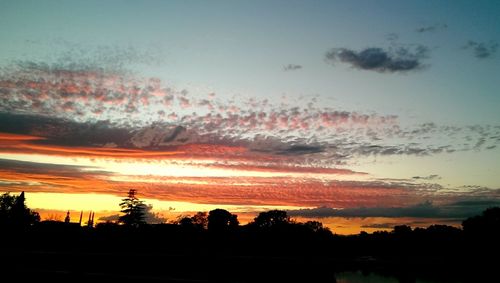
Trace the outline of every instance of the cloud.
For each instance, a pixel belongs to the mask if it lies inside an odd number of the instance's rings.
[[[286,71],[293,71],[298,70],[303,68],[303,66],[301,65],[293,64],[290,64],[283,66],[283,70]]]
[[[34,139],[0,144],[1,152],[32,153],[120,158],[124,157],[165,158],[225,158],[247,160],[258,155],[257,165],[261,160],[289,160],[301,165],[345,164],[360,156],[395,155],[415,155],[420,156],[461,151],[493,149],[500,143],[500,127],[484,125],[480,126],[454,127],[432,123],[401,127],[397,116],[374,113],[363,113],[319,106],[322,102],[312,99],[308,103],[278,104],[253,98],[243,101],[229,101],[215,100],[212,95],[201,97],[183,89],[178,90],[155,78],[139,78],[128,74],[78,65],[60,66],[37,62],[26,62],[4,68],[0,76],[0,132],[6,134],[26,135]],[[417,48],[413,51],[407,48],[384,50],[388,59],[413,57],[426,52]],[[357,62],[364,59],[355,52]],[[382,67],[373,66],[374,70],[380,71]],[[196,113],[190,110],[196,106]]]
[[[185,109],[190,107],[192,106],[190,100],[188,98],[184,97],[180,96],[182,97],[179,97],[179,101],[181,108]]]
[[[53,58],[53,63],[61,68],[71,68],[77,66],[84,66],[88,69],[94,69],[98,68],[108,70],[117,70],[124,71],[132,65],[138,65],[157,66],[165,63],[165,49],[158,45],[151,45],[147,46],[143,44],[140,47],[131,45],[126,46],[114,45],[99,45],[79,42],[77,43],[60,38],[53,40],[48,40],[44,42],[29,40],[25,41],[27,45],[32,45],[31,48],[38,49],[47,50],[49,58]],[[52,53],[52,50],[59,50],[63,48],[65,52],[57,52]]]
[[[492,57],[495,55],[498,49],[499,45],[497,42],[491,41],[487,43],[485,42],[478,42],[470,40],[469,40],[463,48],[464,49],[470,49],[474,52],[474,56],[479,59],[484,59]]]
[[[324,148],[322,146],[306,145],[293,145],[281,151],[277,152],[278,154],[287,155],[296,155],[311,154],[324,152]]]
[[[174,99],[178,98],[180,106],[186,108],[191,106],[189,99],[183,97],[187,92],[174,90],[173,88],[162,86],[161,80],[154,78],[139,78],[123,72],[98,68],[90,68],[84,65],[72,65],[62,67],[58,65],[34,62],[19,62],[4,68],[0,74],[0,93],[4,94],[0,98],[0,110],[7,112],[27,113],[68,118],[75,121],[87,121],[91,119],[126,119],[130,121],[133,115],[140,113],[150,117],[162,109],[160,105],[168,108],[172,106]]]
[[[49,192],[76,193],[74,192],[83,193],[87,192],[89,193],[120,194],[121,189],[113,186],[112,182],[105,180],[115,174],[97,167],[83,166],[63,165],[23,161],[0,159],[0,182],[9,184],[5,188],[9,191]]]
[[[446,24],[435,24],[433,25],[423,26],[416,29],[415,31],[419,33],[434,32],[438,30],[443,30],[448,28],[448,25]]]
[[[368,174],[363,172],[357,172],[347,169],[316,167],[294,166],[287,165],[273,164],[260,165],[248,164],[250,165],[244,164],[227,165],[225,164],[215,164],[213,165],[207,165],[207,167],[219,168],[226,169],[239,170],[261,172],[270,172],[293,173],[309,173],[341,175],[363,175]]]
[[[406,225],[410,226],[414,228],[418,227],[425,228],[429,227],[433,225],[443,225],[454,226],[456,227],[460,225],[463,220],[462,218],[429,218],[425,219],[419,218],[416,221],[415,218],[390,218],[392,219],[385,218],[386,222],[372,223],[361,225],[360,228],[364,228],[380,230],[393,230],[394,227],[400,225]],[[369,219],[368,217],[364,219]]]
[[[427,185],[418,185],[400,182],[327,181],[323,178],[305,175],[309,172],[305,169],[285,171],[289,176],[280,175],[280,170],[286,170],[285,167],[262,174],[248,175],[248,171],[235,172],[224,176],[177,177],[173,176],[153,175],[124,175],[118,171],[111,174],[98,168],[89,168],[65,166],[53,167],[49,164],[15,163],[5,162],[0,169],[0,181],[8,186],[10,191],[48,192],[59,193],[100,193],[121,196],[129,189],[138,189],[144,198],[149,198],[168,201],[181,201],[193,203],[239,205],[282,205],[304,207],[315,207],[319,206],[342,207],[385,205],[390,206],[405,204],[420,198],[420,193],[427,193]],[[313,169],[311,173],[343,175],[350,175],[350,172],[330,170],[318,171]],[[25,180],[30,180],[30,186],[24,185]]]
[[[422,60],[426,58],[429,51],[427,47],[419,45],[412,50],[412,49],[405,47],[400,47],[394,50],[390,49],[386,50],[377,47],[367,48],[360,51],[357,51],[345,48],[334,48],[327,52],[325,56],[326,61],[333,64],[337,62],[340,62],[348,64],[357,69],[375,71],[381,73],[386,73],[405,72],[419,70],[424,67]]]
[[[436,206],[432,202],[428,201],[415,205],[398,207],[356,207],[341,209],[337,209],[326,207],[321,207],[310,209],[289,210],[289,216],[296,216],[322,218],[331,217],[385,217],[389,218],[400,217],[431,218],[459,218],[463,219],[469,217],[479,214],[487,208],[494,206],[500,206],[500,199],[487,200],[483,199],[478,200],[456,201],[449,203]]]
[[[111,214],[113,215],[108,215],[99,217],[98,220],[101,221],[108,222],[106,221],[114,222],[118,221],[120,216],[120,214]]]
[[[1,139],[5,139],[5,133],[20,135],[25,135],[31,139],[35,144],[44,145],[85,146],[94,146],[103,145],[107,143],[113,143],[125,147],[127,142],[131,137],[130,128],[119,127],[114,125],[107,121],[87,122],[81,123],[62,118],[48,117],[46,116],[36,115],[5,113],[0,112],[0,127]]]
[[[431,123],[404,129],[397,126],[397,119],[393,116],[363,115],[354,112],[338,111],[323,111],[313,115],[309,112],[292,109],[272,113],[271,117],[251,112],[247,115],[230,114],[226,119],[222,115],[186,116],[176,123],[156,122],[146,126],[129,126],[116,124],[109,121],[98,121],[78,122],[65,118],[0,112],[0,151],[14,153],[34,153],[67,156],[92,156],[106,158],[133,158],[137,157],[169,159],[190,157],[195,159],[200,158],[254,160],[257,164],[263,160],[293,160],[298,165],[309,165],[315,159],[315,166],[323,167],[329,163],[321,163],[328,159],[338,165],[349,161],[358,156],[399,155],[411,155],[422,156],[459,151],[480,150],[491,148],[500,143],[500,127],[491,126],[451,127],[441,126]],[[267,127],[266,122],[272,125],[272,134],[264,135],[259,134]],[[308,139],[306,129],[315,135]],[[397,143],[390,140],[398,139]]]
[[[138,181],[133,183],[124,183],[124,187],[133,187],[139,189],[143,195],[154,195],[156,199],[185,201],[198,203],[215,204],[242,205],[282,205],[306,207],[326,205],[340,207],[350,207],[358,205],[374,206],[375,204],[394,205],[408,202],[418,196],[415,190],[393,184],[375,184],[368,182],[351,182],[333,181],[326,183],[316,179],[300,179],[285,177],[247,177],[213,178],[206,177],[189,181],[183,178],[176,182],[169,177],[164,179],[165,183],[161,183],[157,179],[151,182]]]
[[[24,174],[45,174],[50,175],[52,174],[63,177],[83,177],[84,175],[101,176],[107,176],[112,174],[112,173],[100,170],[99,168],[95,168],[87,166],[62,165],[54,164],[31,162],[14,160],[6,159],[0,159],[0,170],[9,171]]]
[[[438,175],[434,174],[433,175],[423,176],[416,176],[412,177],[412,179],[419,180],[427,180],[425,181],[432,180],[438,180],[442,178]]]
[[[383,229],[390,229],[394,228],[395,224],[393,223],[376,223],[372,224],[368,224],[360,226],[362,228],[366,228]]]
[[[357,175],[361,177],[365,174],[344,169],[288,166],[286,162],[280,166],[277,160],[271,160],[266,156],[262,159],[253,153],[243,164],[240,153],[229,153],[228,149],[204,147],[197,148],[193,147],[182,150],[188,155],[179,155],[172,163],[198,170],[208,167],[225,170],[225,174],[221,175],[193,177],[178,177],[151,172],[132,175],[118,171],[109,172],[98,167],[61,165],[11,160],[0,160],[0,185],[11,191],[17,191],[73,193],[100,193],[120,196],[130,188],[138,189],[145,198],[151,198],[160,200],[212,204],[245,205],[282,205],[304,207],[320,207],[316,209],[294,211],[295,215],[318,217],[336,216],[343,217],[368,217],[372,216],[389,217],[405,216],[410,217],[441,217],[465,215],[478,211],[478,207],[486,207],[494,204],[500,197],[498,191],[480,187],[463,189],[439,196],[444,187],[434,184],[421,184],[405,180],[351,181],[338,181],[343,176]],[[223,163],[207,164],[195,162],[191,155],[202,157],[207,151],[209,156],[221,156],[235,154],[234,165]],[[132,158],[128,156],[126,162],[131,162],[131,166],[138,162],[138,167],[145,165],[136,159],[145,160],[151,152],[143,152]],[[431,196],[441,202],[447,201],[447,206],[436,206],[428,202],[423,202],[419,205],[410,205],[416,201],[427,199]],[[229,162],[232,158],[222,158],[219,162]],[[161,163],[155,156],[155,161],[159,166],[170,163]],[[467,201],[471,196],[476,202]],[[263,163],[257,166],[256,159]],[[327,174],[334,178],[326,178]],[[328,207],[345,208],[333,209]]]

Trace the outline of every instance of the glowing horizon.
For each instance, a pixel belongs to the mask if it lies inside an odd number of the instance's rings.
[[[438,3],[431,9],[424,3],[318,1],[315,5],[293,1],[283,6],[280,0],[250,3],[215,1],[210,4],[179,1],[122,4],[114,1],[1,3],[0,8],[4,28],[0,34],[0,106],[0,192],[26,192],[29,204],[49,218],[48,210],[59,214],[64,211],[95,210],[104,216],[118,212],[117,201],[133,188],[152,205],[155,212],[177,215],[220,207],[233,209],[249,222],[262,209],[283,208],[296,218],[321,220],[336,233],[353,233],[361,230],[388,229],[389,225],[442,223],[459,225],[460,220],[500,203],[500,98],[498,94],[499,46],[500,6],[495,3]]]

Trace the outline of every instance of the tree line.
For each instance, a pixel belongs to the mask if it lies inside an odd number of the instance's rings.
[[[260,281],[263,270],[274,275],[273,281],[295,280],[299,269],[305,282],[315,277],[322,278],[329,273],[318,273],[318,269],[332,272],[351,270],[396,274],[402,278],[399,282],[416,282],[404,279],[427,275],[470,279],[476,283],[478,274],[490,277],[494,262],[484,254],[497,255],[500,251],[500,207],[488,208],[480,214],[463,220],[461,228],[444,225],[432,225],[426,228],[415,228],[405,225],[395,226],[392,231],[362,232],[356,235],[336,235],[317,221],[299,222],[292,220],[284,210],[272,210],[259,213],[250,223],[241,226],[237,215],[221,208],[182,217],[174,223],[148,224],[145,217],[150,207],[137,197],[137,191],[131,189],[120,203],[121,214],[117,221],[102,222],[92,227],[66,221],[40,221],[40,215],[26,206],[24,192],[17,196],[7,193],[0,196],[0,241],[10,244],[4,246],[5,259],[14,258],[19,261],[10,260],[7,264],[24,271],[40,270],[44,272],[57,268],[76,269],[79,275],[90,271],[74,266],[70,262],[89,263],[100,272],[116,275],[122,271],[121,257],[129,258],[132,265],[127,271],[136,275],[175,276],[192,279],[206,279],[209,273],[216,277],[213,282],[221,282],[220,278],[241,278],[241,265],[254,270],[243,275],[254,281]],[[160,267],[166,263],[171,267],[166,274]],[[160,269],[152,270],[150,266],[156,266]]]
[[[500,236],[500,207],[491,207],[482,212],[482,214],[465,219],[462,223],[462,229],[445,225],[432,225],[427,228],[412,228],[406,225],[395,226],[392,232],[382,231],[377,231],[372,234],[376,237],[382,237],[391,234],[400,237],[421,236],[425,234],[434,235],[446,235],[450,236],[465,234],[472,237],[494,238]],[[39,213],[27,207],[25,201],[25,193],[23,192],[17,196],[6,193],[0,195],[0,227],[15,230],[25,230],[41,222]],[[208,212],[199,212],[191,216],[184,216],[173,223],[184,229],[218,231],[230,231],[237,230],[240,226],[237,215],[223,209],[215,209]],[[280,210],[270,210],[258,214],[253,221],[244,226],[250,229],[281,229],[294,226],[301,227],[312,232],[333,236],[332,232],[319,221],[308,221],[304,223],[294,221],[288,216],[286,211]],[[146,213],[152,208],[137,197],[137,190],[131,189],[119,205],[121,214],[116,222],[108,221],[97,224],[95,228],[106,226],[121,226],[129,228],[140,228],[150,224],[145,221]],[[362,238],[369,235],[365,232],[361,232],[358,236]],[[69,222],[69,212],[64,222]]]

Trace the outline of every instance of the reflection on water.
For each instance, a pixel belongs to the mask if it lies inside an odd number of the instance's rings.
[[[422,280],[419,279],[407,281],[406,280],[402,281],[398,280],[396,277],[388,276],[384,276],[372,273],[368,274],[364,274],[359,271],[357,272],[340,272],[335,275],[336,279],[336,283],[399,283],[403,282],[426,283],[444,283],[444,281]],[[451,281],[446,281],[447,283]]]
[[[387,277],[370,273],[372,274],[363,274],[360,272],[342,272],[337,274],[336,275],[336,282],[339,283],[399,283],[399,282],[396,278],[392,277]]]

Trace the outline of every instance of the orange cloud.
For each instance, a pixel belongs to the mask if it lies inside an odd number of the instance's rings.
[[[44,138],[42,137],[26,135],[22,135],[16,134],[6,133],[0,132],[0,143],[10,141],[24,141],[39,140],[43,140]]]
[[[41,140],[48,140],[40,136],[20,135],[0,132],[0,152],[11,153],[37,154],[76,157],[85,157],[108,158],[119,159],[123,158],[138,159],[205,159],[244,160],[256,160],[267,161],[284,159],[286,157],[274,156],[270,156],[259,153],[249,152],[247,148],[242,146],[233,146],[217,144],[200,143],[180,145],[164,146],[160,149],[145,149],[135,148],[83,146],[65,146],[46,143],[37,143]]]
[[[265,172],[295,173],[306,173],[325,174],[348,175],[363,175],[368,174],[363,172],[356,172],[348,169],[344,169],[321,167],[315,167],[295,166],[274,164],[264,165],[238,164],[232,165],[218,164],[213,165],[209,165],[209,167],[219,168],[226,169]]]
[[[281,178],[249,177],[200,177],[196,178],[174,177],[130,176],[130,180],[119,181],[118,175],[109,175],[84,171],[80,172],[63,174],[56,170],[46,173],[38,172],[18,172],[2,168],[0,172],[0,179],[4,182],[18,182],[8,187],[17,191],[26,190],[37,192],[86,193],[103,193],[117,195],[122,195],[131,188],[138,189],[144,197],[161,200],[180,201],[209,204],[252,205],[276,205],[310,207],[318,207],[322,206],[335,207],[380,206],[396,206],[415,202],[419,197],[414,191],[395,186],[391,187],[375,183],[334,181],[327,183],[313,179]],[[35,184],[28,187],[22,183],[27,181]],[[108,179],[113,176],[113,180]]]
[[[310,207],[328,206],[338,208],[364,206],[396,206],[419,201],[419,196],[414,188],[409,189],[406,184],[391,184],[372,182],[350,181],[325,181],[298,174],[294,176],[282,177],[254,177],[229,175],[228,177],[198,177],[126,176],[116,173],[100,172],[93,168],[66,166],[38,163],[35,167],[21,164],[13,169],[7,165],[0,169],[0,180],[11,183],[8,188],[18,191],[27,190],[41,192],[80,193],[98,193],[120,195],[132,188],[138,189],[146,197],[154,199],[210,204],[253,205],[276,205]],[[70,157],[105,158],[115,162],[125,159],[132,161],[167,159],[192,161],[196,159],[210,160],[209,164],[203,163],[199,166],[209,169],[216,169],[263,172],[327,174],[338,175],[352,175],[365,174],[346,169],[299,166],[292,166],[285,162],[288,157],[253,152],[242,146],[231,146],[211,144],[191,144],[166,147],[162,150],[135,149],[110,147],[74,147],[38,143],[42,138],[35,136],[7,134],[0,134],[0,152],[51,155]],[[216,163],[223,160],[235,161],[232,165]]]
[[[118,158],[160,158],[175,155],[182,155],[186,153],[183,151],[149,151],[137,149],[112,148],[100,147],[68,147],[52,145],[41,145],[25,143],[20,143],[12,145],[0,147],[0,152],[24,153],[66,156],[86,156]]]

